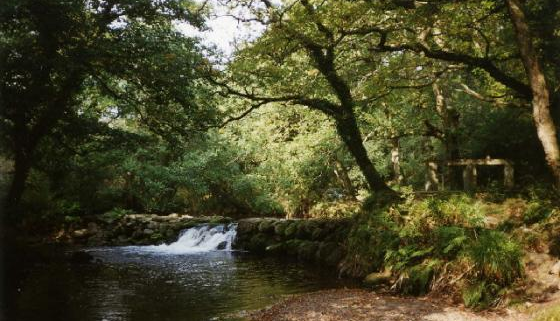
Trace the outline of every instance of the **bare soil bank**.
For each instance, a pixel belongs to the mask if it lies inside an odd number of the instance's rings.
[[[398,297],[376,293],[360,289],[336,289],[305,294],[291,297],[268,308],[252,313],[248,319],[255,321],[367,321],[408,321],[419,320],[442,321],[524,321],[531,320],[534,313],[541,309],[535,305],[526,312],[522,312],[512,309],[505,309],[497,311],[478,313],[456,306],[450,306],[431,298]]]

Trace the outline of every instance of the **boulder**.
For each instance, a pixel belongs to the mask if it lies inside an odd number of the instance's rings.
[[[261,220],[255,219],[243,219],[245,220],[240,220],[238,223],[237,231],[238,235],[243,234],[250,234],[254,232],[256,230],[258,230],[258,225],[260,224]]]
[[[168,216],[156,216],[158,217],[154,217],[153,220],[155,222],[167,222],[171,220],[172,218]]]
[[[364,279],[363,282],[365,285],[374,287],[382,285],[389,284],[391,280],[391,272],[387,270],[386,270],[382,272],[376,272],[368,274]]]
[[[227,241],[222,241],[221,244],[220,242],[216,248],[218,250],[222,250],[226,249],[227,243]]]
[[[83,238],[87,236],[88,234],[88,230],[84,228],[85,229],[80,229],[73,231],[72,235],[73,235],[74,238]]]

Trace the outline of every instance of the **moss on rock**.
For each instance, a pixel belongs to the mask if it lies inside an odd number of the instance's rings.
[[[284,236],[287,238],[291,238],[296,236],[295,235],[297,231],[297,222],[293,221],[287,226],[284,232]]]
[[[274,232],[274,224],[273,226],[274,221],[270,220],[263,220],[258,226],[258,231],[262,233],[269,233]]]

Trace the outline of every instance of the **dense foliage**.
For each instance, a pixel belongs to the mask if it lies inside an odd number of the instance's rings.
[[[14,165],[14,177],[3,182],[9,205],[23,202],[16,212],[94,214],[115,208],[163,213],[183,211],[195,213],[221,212],[236,215],[340,215],[340,211],[355,212],[354,199],[390,186],[397,191],[408,185],[416,190],[425,188],[427,160],[445,161],[460,158],[506,158],[514,161],[518,185],[530,184],[535,179],[552,181],[530,109],[529,89],[521,60],[516,59],[515,28],[509,21],[507,7],[495,1],[412,5],[401,2],[340,1],[331,3],[307,1],[277,4],[231,1],[227,3],[266,27],[262,36],[240,48],[228,65],[212,69],[213,51],[175,30],[178,21],[201,27],[205,11],[186,1],[142,2],[44,2],[8,2],[2,5],[2,151],[6,172]],[[556,103],[556,57],[550,54],[558,43],[554,3],[542,0],[523,8],[551,89],[551,102]],[[501,178],[499,170],[480,168],[479,178],[482,188],[496,188]],[[462,179],[447,169],[444,184],[448,188],[460,188]],[[549,25],[536,24],[546,15]]]
[[[212,7],[188,0],[89,0],[4,0],[0,6],[0,184],[7,223],[48,226],[96,215],[117,216],[127,212],[182,213],[197,215],[319,217],[352,217],[353,224],[345,247],[351,250],[340,266],[342,273],[360,275],[387,270],[397,278],[394,287],[410,295],[460,287],[462,298],[467,306],[492,306],[523,274],[523,249],[539,248],[539,236],[518,231],[528,226],[554,230],[560,172],[558,125],[560,118],[560,4],[557,0],[381,1],[320,1],[316,0],[270,1],[237,0],[221,1],[241,23],[260,24],[263,31],[237,47],[231,59],[224,63],[218,53],[195,37],[179,32],[180,25],[203,29]],[[469,196],[448,196],[447,192],[462,189],[463,174],[445,164],[456,159],[507,159],[515,165],[515,188],[505,190],[502,167],[478,167],[478,185]],[[488,226],[487,217],[492,213],[472,195],[479,190],[499,199],[508,194],[525,200],[515,205],[523,215],[519,220],[505,220],[498,226]],[[427,170],[430,162],[439,164],[437,172]],[[434,197],[422,193],[427,191],[446,194]],[[559,243],[550,248],[560,253]]]

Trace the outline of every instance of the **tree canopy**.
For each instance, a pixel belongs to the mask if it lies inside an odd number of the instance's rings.
[[[523,1],[458,1],[222,1],[240,23],[262,24],[263,33],[239,45],[230,61],[218,66],[212,49],[203,46],[198,38],[179,32],[178,23],[204,29],[211,5],[186,1],[40,1],[7,1],[0,7],[2,156],[10,174],[3,184],[7,207],[16,213],[40,193],[56,212],[99,213],[113,208],[157,212],[181,211],[304,215],[343,201],[353,202],[368,193],[393,197],[405,188],[428,189],[426,163],[465,158],[506,158],[514,161],[518,186],[539,181],[558,182],[559,61],[554,52],[559,45],[558,4],[553,0]],[[438,174],[445,177],[447,188],[460,189],[461,174],[443,166]],[[480,181],[488,187],[499,180],[495,172],[481,173]]]

